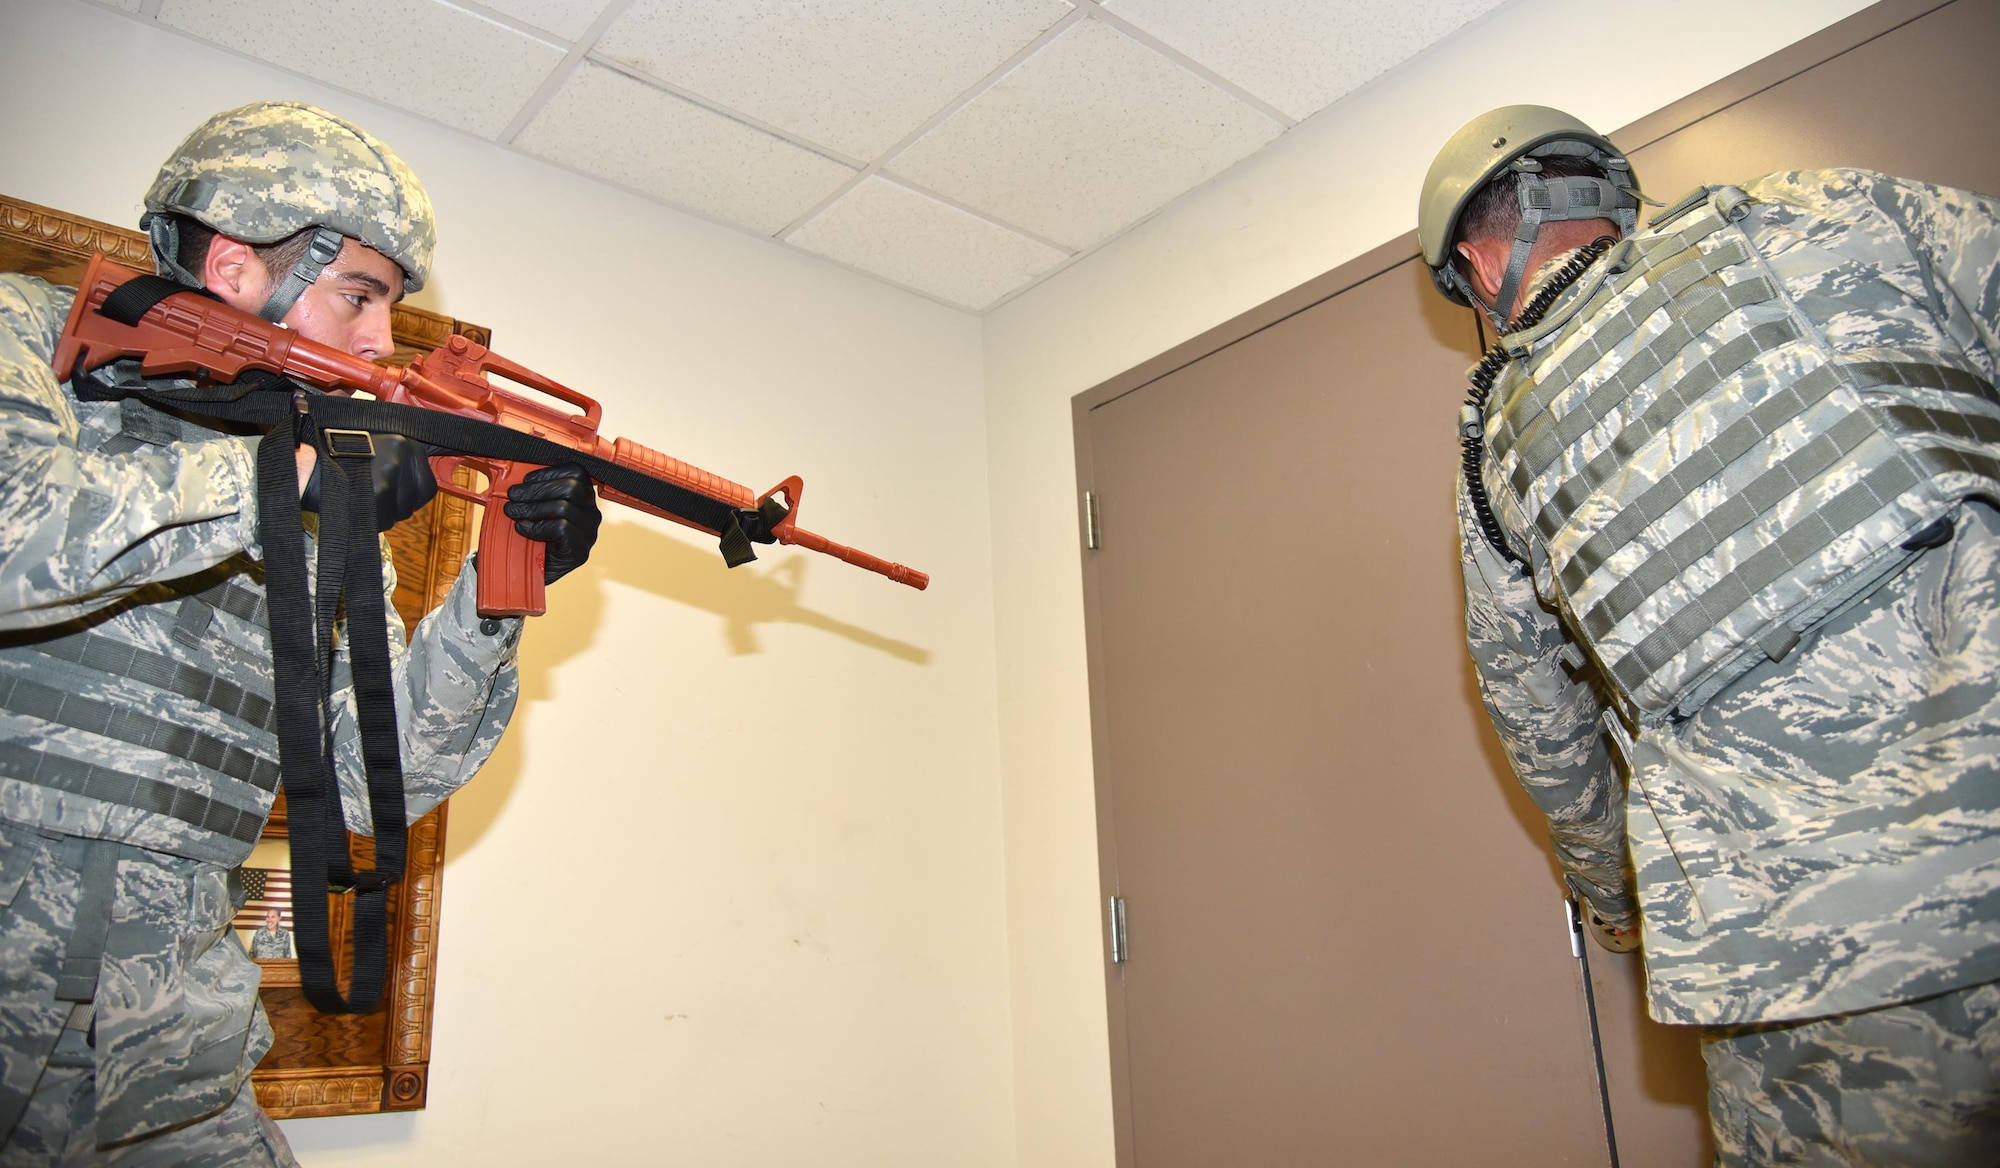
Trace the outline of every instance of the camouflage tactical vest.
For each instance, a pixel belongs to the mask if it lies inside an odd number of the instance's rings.
[[[2000,398],[1962,351],[1918,330],[1878,327],[1835,336],[1825,326],[1841,306],[1882,304],[1882,320],[1920,319],[1929,307],[1880,277],[1813,293],[1824,304],[1802,305],[1760,246],[1767,216],[1782,214],[1731,186],[1699,192],[1605,255],[1536,327],[1504,338],[1514,359],[1487,401],[1484,482],[1509,543],[1531,565],[1538,593],[1556,606],[1616,692],[1631,724],[1650,725],[1689,714],[1761,660],[1782,658],[1823,619],[1863,596],[1949,532],[1940,522],[1966,497],[2000,498]]]
[[[146,587],[109,611],[80,621],[0,638],[0,781],[0,804],[9,819],[73,835],[114,840],[231,867],[246,859],[271,810],[280,776],[267,616],[259,566],[241,555],[191,579]],[[215,440],[219,435],[132,401],[78,404],[81,453],[115,455],[146,443]]]

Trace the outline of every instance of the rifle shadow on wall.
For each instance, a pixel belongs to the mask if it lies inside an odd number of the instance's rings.
[[[789,623],[814,628],[920,667],[931,664],[931,650],[848,623],[806,607],[799,600],[806,577],[815,569],[859,571],[840,564],[814,565],[812,553],[785,548],[759,548],[760,561],[729,570],[704,535],[681,538],[634,522],[606,522],[586,566],[548,590],[549,616],[531,619],[524,637],[520,676],[522,708],[560,699],[553,679],[559,667],[617,629],[607,628],[605,583],[613,581],[717,616],[729,651],[740,656],[762,652],[757,635],[758,625]],[[475,848],[509,802],[524,773],[520,734],[506,734],[475,780],[451,798],[451,852],[459,856]],[[901,589],[884,579],[878,586]]]
[[[860,571],[831,561],[815,564],[812,553],[783,547],[758,547],[759,561],[734,569],[727,568],[716,551],[697,534],[686,540],[636,523],[608,523],[584,571],[719,616],[725,641],[732,655],[762,653],[757,625],[797,624],[831,634],[914,665],[927,666],[933,657],[931,650],[846,622],[805,606],[800,600],[806,577],[816,570]],[[878,586],[900,590],[903,586],[882,579]]]
[[[472,781],[449,798],[449,855],[462,856],[476,848],[510,802],[524,774],[523,735],[517,724],[523,713],[538,704],[558,699],[553,675],[561,665],[584,651],[596,640],[605,623],[605,595],[595,576],[596,554],[587,565],[547,590],[547,614],[527,619],[517,664],[519,689],[514,725],[502,738]]]

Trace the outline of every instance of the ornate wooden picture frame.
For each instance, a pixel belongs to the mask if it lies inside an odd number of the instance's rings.
[[[442,805],[410,826],[407,875],[391,896],[391,967],[386,1006],[366,1017],[319,1014],[302,996],[296,959],[259,960],[265,974],[260,995],[277,1035],[275,1044],[252,1077],[258,1101],[269,1114],[281,1118],[422,1109],[426,1100],[447,807]],[[27,272],[57,283],[75,284],[91,254],[100,252],[129,267],[148,272],[152,265],[146,241],[141,234],[0,194],[0,271]],[[398,579],[395,606],[410,627],[444,599],[468,551],[473,523],[470,503],[441,493],[432,504],[388,533]],[[460,334],[487,345],[490,330],[430,312],[397,304],[392,323],[397,362],[402,364]],[[342,900],[334,901],[333,926],[340,948],[335,961],[344,979],[351,964]],[[287,831],[282,797],[263,833],[267,840],[283,839]],[[352,839],[357,860],[370,861],[370,840]]]

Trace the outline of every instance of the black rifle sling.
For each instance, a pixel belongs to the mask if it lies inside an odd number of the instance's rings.
[[[404,872],[407,850],[405,802],[372,486],[372,440],[365,434],[325,430],[311,414],[307,391],[273,374],[256,372],[232,384],[167,390],[138,376],[128,366],[108,371],[109,382],[75,371],[71,386],[80,398],[99,400],[133,396],[170,411],[271,426],[275,435],[289,429],[294,441],[261,441],[258,453],[259,536],[264,554],[281,771],[292,856],[294,933],[306,997],[321,1012],[367,1014],[379,1007],[388,975],[388,893]],[[344,604],[357,722],[375,842],[375,866],[358,872],[352,864],[332,742],[335,624]],[[322,481],[316,598],[309,597],[295,448],[309,441],[317,448]],[[190,289],[156,276],[141,276],[114,290],[99,310],[108,318],[131,326],[161,299]],[[350,931],[354,959],[349,993],[341,994],[334,958],[328,890],[355,892]]]
[[[323,472],[317,603],[323,709],[330,697],[335,665],[330,653],[334,615],[344,607],[350,670],[376,850],[372,869],[352,871],[338,806],[327,837],[340,843],[327,870],[330,879],[355,890],[354,974],[347,1004],[353,1012],[369,1013],[380,999],[388,965],[388,891],[403,876],[407,852],[407,825],[394,690],[391,675],[372,469],[372,439],[365,432],[319,430],[319,458],[333,473]],[[329,970],[328,991],[337,995]]]
[[[331,454],[309,413],[300,410],[292,427],[294,442],[265,440],[258,453],[259,522],[271,625],[280,752],[292,855],[295,929],[304,992],[314,1006],[327,1013],[368,1013],[378,1007],[387,977],[387,900],[391,885],[401,876],[407,841],[397,727],[388,664],[386,621],[382,612],[379,543],[371,535],[350,539],[350,519],[373,514],[372,482],[365,462],[358,477],[341,464],[358,460]],[[350,857],[331,737],[332,624],[345,592],[348,640],[376,848],[375,868],[356,872]],[[295,449],[299,441],[314,441],[322,461],[318,604],[309,598]],[[341,995],[334,966],[328,889],[355,891],[351,927],[354,961],[349,993]]]
[[[732,568],[755,558],[754,552],[737,538],[763,544],[777,542],[771,530],[785,515],[785,508],[744,508],[559,443],[493,423],[419,407],[351,397],[315,395],[311,407],[323,425],[398,434],[446,451],[535,466],[578,464],[594,481],[721,535],[725,562]]]

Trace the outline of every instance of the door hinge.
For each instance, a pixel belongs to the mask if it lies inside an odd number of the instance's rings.
[[[1120,896],[1111,896],[1108,901],[1108,926],[1111,960],[1115,964],[1121,964],[1128,958],[1127,940],[1126,908],[1124,899]]]
[[[1083,501],[1086,548],[1090,550],[1098,550],[1100,543],[1097,503],[1094,493],[1090,491],[1085,491]]]

